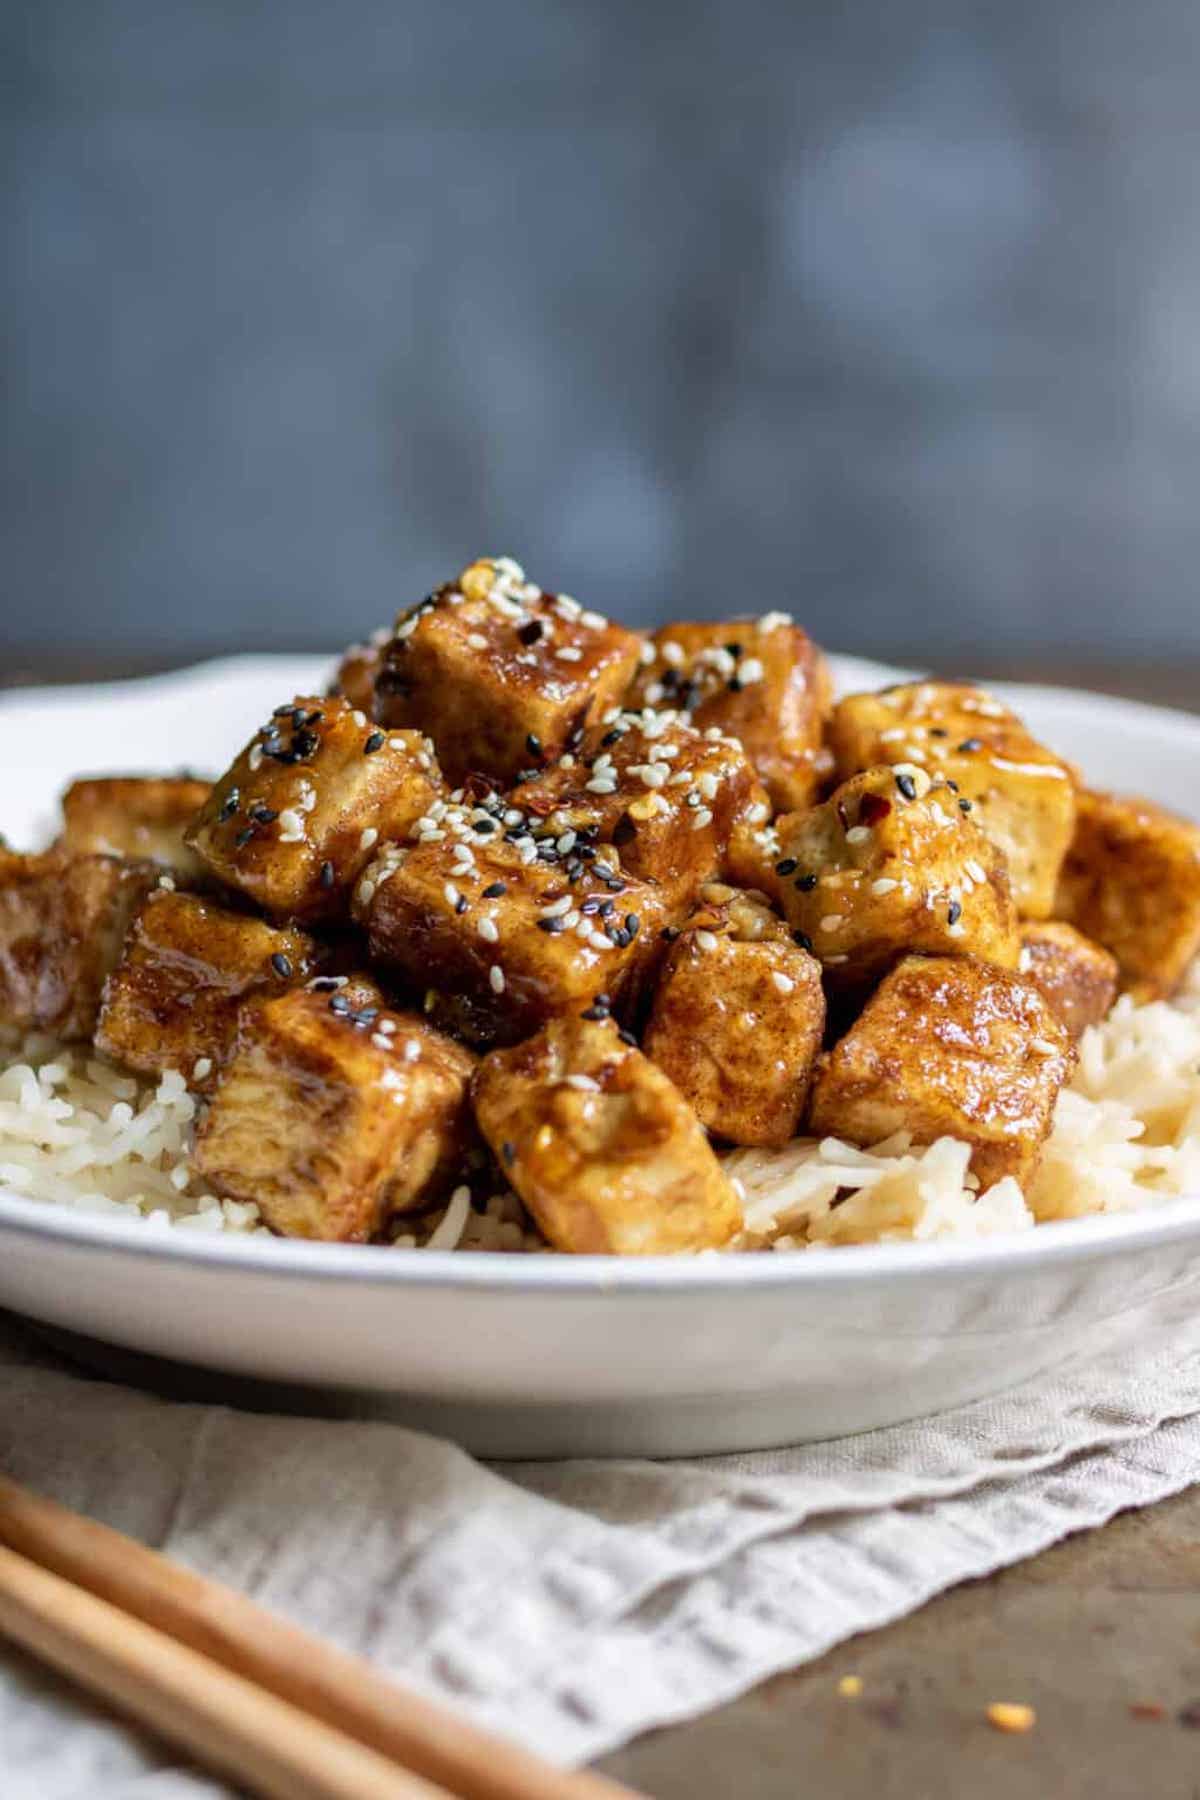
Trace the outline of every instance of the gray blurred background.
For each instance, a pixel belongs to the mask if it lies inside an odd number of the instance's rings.
[[[3,661],[8,673],[162,665],[233,647],[329,647],[379,622],[482,549],[515,553],[536,578],[631,619],[789,607],[831,644],[940,665],[1072,672],[1171,665],[1200,656],[1200,181],[1200,8],[1183,0],[846,0],[834,7],[774,0],[490,4],[479,0],[3,0],[0,213],[6,399],[2,449]]]

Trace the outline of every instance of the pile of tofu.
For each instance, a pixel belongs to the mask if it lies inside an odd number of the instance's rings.
[[[927,680],[834,701],[823,655],[787,614],[668,625],[648,637],[537,587],[511,559],[481,559],[344,658],[331,694],[286,697],[219,779],[81,779],[66,793],[60,840],[39,855],[0,850],[0,1025],[91,1043],[126,1069],[182,1072],[199,1101],[193,1163],[213,1192],[255,1204],[275,1232],[330,1241],[384,1241],[465,1182],[477,1203],[510,1186],[557,1251],[632,1254],[716,1250],[737,1240],[742,1210],[718,1153],[723,1146],[779,1146],[806,1132],[873,1146],[903,1131],[917,1145],[948,1135],[969,1142],[978,1185],[1033,1174],[1082,1031],[1105,1016],[1119,988],[1145,999],[1169,996],[1200,947],[1200,829],[1146,802],[1093,793],[1005,707],[976,687]]]

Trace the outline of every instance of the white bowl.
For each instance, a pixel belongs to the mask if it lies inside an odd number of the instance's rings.
[[[496,1456],[675,1455],[741,1450],[857,1431],[944,1409],[1015,1383],[1061,1359],[1109,1342],[1160,1297],[1200,1280],[1200,1196],[1142,1213],[1083,1219],[980,1243],[901,1245],[694,1260],[530,1257],[346,1247],[232,1236],[205,1238],[0,1195],[0,1303],[48,1325],[153,1357],[303,1390],[299,1404],[368,1405]],[[0,705],[0,768],[23,771],[19,793],[7,783],[0,828],[20,844],[52,818],[56,793],[75,772],[194,765],[217,769],[279,697],[318,688],[326,667],[311,659],[259,658],[216,664],[164,680],[15,696]],[[1085,767],[1091,779],[1190,810],[1200,749],[1200,719],[1083,694],[1035,687],[1009,691],[1036,733]],[[879,684],[897,672],[839,658],[841,688]]]

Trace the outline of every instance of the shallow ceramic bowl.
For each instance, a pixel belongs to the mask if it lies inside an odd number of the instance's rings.
[[[1200,1196],[1145,1213],[1060,1223],[979,1244],[901,1245],[700,1260],[521,1257],[332,1246],[256,1238],[207,1238],[81,1215],[8,1195],[0,1197],[0,1304],[89,1340],[271,1387],[225,1384],[232,1396],[389,1413],[496,1456],[679,1455],[763,1447],[893,1423],[989,1394],[1132,1328],[1141,1309],[1200,1277]],[[189,766],[218,770],[279,697],[318,689],[326,669],[311,659],[261,658],[218,663],[162,680],[16,696],[0,704],[1,829],[18,845],[51,828],[57,794],[74,773]],[[1193,811],[1200,719],[1078,693],[1031,687],[1009,692],[1034,731],[1087,770],[1090,779]],[[897,672],[841,658],[836,669],[844,692],[894,678]]]

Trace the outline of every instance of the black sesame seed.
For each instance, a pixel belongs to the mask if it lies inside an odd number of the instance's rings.
[[[302,758],[312,755],[319,747],[321,738],[314,732],[306,728],[296,732],[293,738],[292,749],[295,758]]]
[[[456,914],[462,916],[468,909],[468,902],[465,896],[460,895],[455,903],[454,910]]]
[[[253,825],[249,825],[239,830],[235,838],[235,847],[239,848],[243,847],[251,841],[255,835],[255,829]]]
[[[971,812],[973,804],[971,800],[965,797],[960,797],[958,801],[958,805],[961,811],[965,814]]]
[[[562,918],[557,917],[540,917],[536,922],[539,929],[550,935],[561,933],[565,929]]]
[[[272,716],[274,718],[281,718],[290,716],[294,710],[292,704],[288,703],[274,709]]]
[[[636,936],[640,927],[640,920],[638,915],[634,913],[628,913],[625,918],[625,927],[630,939]]]
[[[519,641],[526,646],[531,646],[539,641],[543,633],[544,628],[542,623],[537,620],[530,620],[519,627],[517,634]]]
[[[294,728],[297,730],[304,726],[306,718],[306,712],[303,707],[295,706],[290,710],[290,715]]]
[[[483,897],[488,899],[503,897],[507,892],[506,884],[502,881],[494,881],[482,890]]]
[[[474,821],[473,830],[478,834],[489,835],[496,831],[497,827],[496,821],[490,817]]]
[[[613,877],[606,880],[604,884],[608,892],[616,894],[620,894],[626,891],[627,883],[617,878]]]
[[[611,729],[604,735],[600,741],[602,748],[608,748],[616,744],[621,738],[622,734],[619,730]]]
[[[669,925],[662,928],[660,935],[661,939],[667,942],[674,942],[680,935],[680,928]]]
[[[896,785],[901,794],[911,802],[917,798],[917,791],[915,782],[912,776],[906,773],[896,774]]]
[[[594,998],[594,1003],[607,1009],[611,1008],[611,996],[606,992],[598,992]]]
[[[740,657],[743,653],[743,645],[739,642],[731,642],[725,645],[726,652],[735,658]]]
[[[638,1048],[638,1041],[635,1035],[631,1032],[619,1027],[618,1035],[622,1043],[634,1048]]]
[[[219,817],[221,823],[231,818],[238,810],[240,799],[239,790],[235,787],[230,790],[222,806]]]
[[[507,1166],[511,1166],[515,1160],[516,1156],[516,1147],[510,1140],[504,1140],[501,1145],[501,1157],[503,1161]]]
[[[383,731],[374,731],[367,738],[364,745],[364,754],[372,754],[382,748],[387,739]]]
[[[799,865],[795,857],[785,857],[775,864],[775,871],[777,875],[784,877],[791,875]]]
[[[601,901],[597,909],[598,913],[601,917],[608,917],[615,909],[615,903],[611,898],[607,898]]]
[[[324,719],[324,712],[318,709],[314,709],[307,714],[305,718],[304,723],[309,726],[322,723]]]
[[[945,728],[931,727],[928,734],[932,737],[941,738],[945,738],[948,734]]]
[[[947,921],[950,926],[954,926],[958,921],[961,916],[962,910],[961,904],[956,901],[952,901],[948,909]]]
[[[956,794],[959,792],[959,784],[951,778],[945,776],[945,784],[949,790]]]
[[[982,740],[977,737],[971,737],[962,741],[957,746],[957,752],[962,753],[970,753],[982,749],[983,745]]]
[[[319,881],[321,888],[327,891],[333,888],[335,881],[335,871],[334,864],[330,861],[325,861],[320,868]]]
[[[800,947],[808,952],[812,952],[813,948],[813,943],[811,938],[801,930],[797,929],[792,932],[793,941]]]
[[[250,810],[250,818],[258,824],[269,824],[275,822],[279,816],[279,812],[262,804],[256,804]]]
[[[290,979],[293,974],[293,965],[290,959],[282,952],[276,952],[271,957],[271,965],[277,975],[282,979]]]
[[[817,884],[818,876],[814,873],[807,873],[797,878],[794,884],[795,889],[802,892],[808,892],[813,890]]]
[[[314,992],[333,993],[338,991],[338,979],[334,977],[318,977],[310,985]]]
[[[351,1009],[350,1002],[343,992],[336,992],[329,1001],[329,1010],[339,1016],[349,1015]]]
[[[597,1022],[606,1021],[610,1016],[607,1008],[595,1003],[582,1012],[580,1016],[586,1021]]]
[[[742,691],[743,683],[739,677],[735,674],[729,681],[727,685],[730,692],[737,693]]]
[[[540,756],[542,753],[542,744],[540,739],[537,734],[530,732],[525,739],[525,746],[529,753],[534,756]]]

